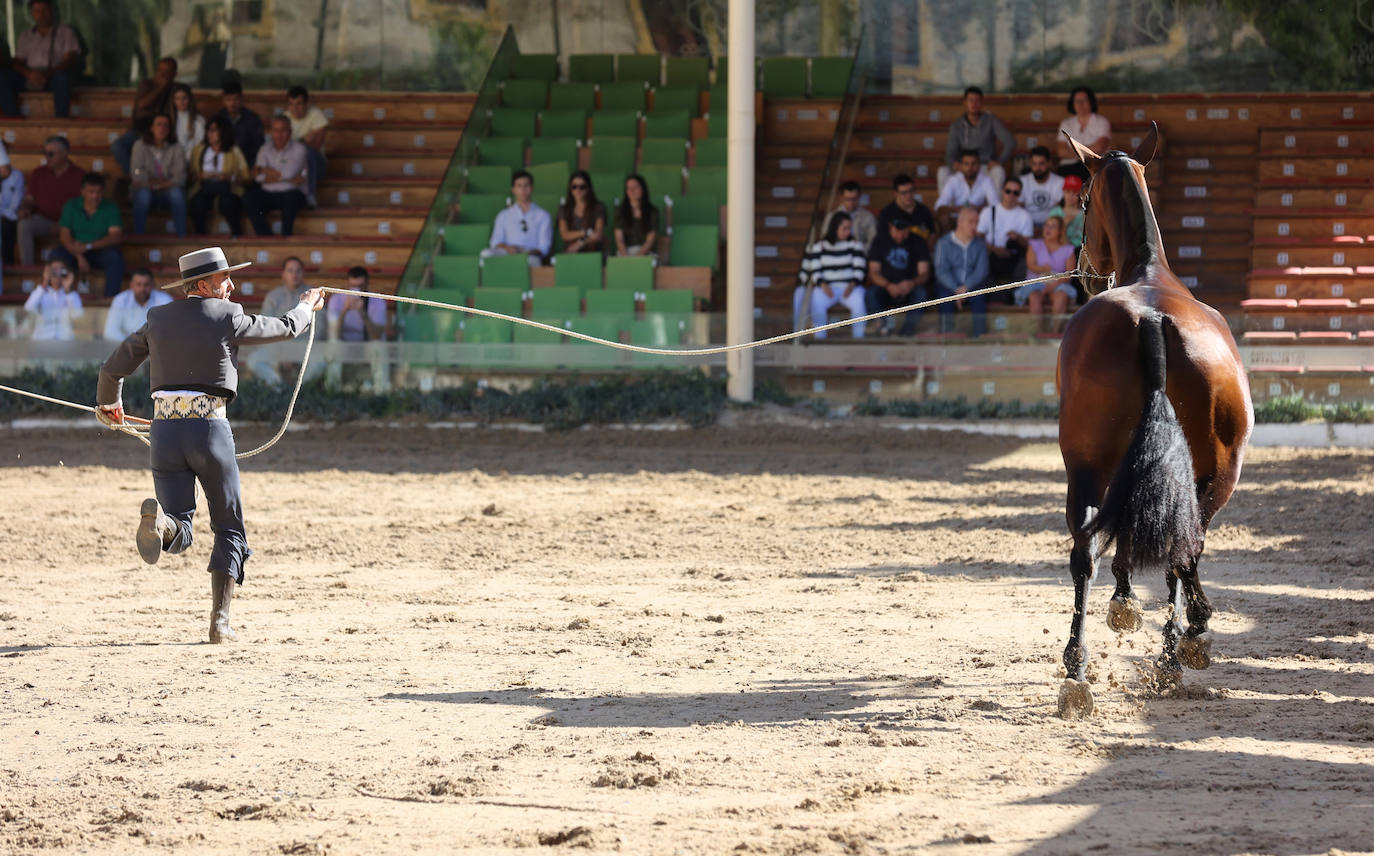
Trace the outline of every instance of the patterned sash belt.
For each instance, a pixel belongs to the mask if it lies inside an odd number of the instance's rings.
[[[227,418],[227,399],[210,395],[178,395],[176,396],[161,396],[154,398],[154,419],[198,419]]]

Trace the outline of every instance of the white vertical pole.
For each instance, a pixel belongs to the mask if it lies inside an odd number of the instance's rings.
[[[727,344],[741,344],[753,340],[754,321],[755,119],[755,0],[730,0],[728,24],[729,65],[728,86],[728,163],[726,299]],[[752,350],[727,354],[727,394],[736,401],[752,401],[754,396],[754,363]]]

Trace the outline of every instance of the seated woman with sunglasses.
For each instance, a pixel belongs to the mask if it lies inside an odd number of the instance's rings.
[[[592,186],[590,175],[585,170],[577,170],[571,176],[566,197],[558,211],[558,226],[566,251],[570,253],[604,252],[607,211],[605,205],[599,201]]]

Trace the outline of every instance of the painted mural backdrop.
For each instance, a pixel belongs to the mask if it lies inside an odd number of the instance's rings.
[[[1084,81],[1102,90],[1277,90],[1374,88],[1374,0],[1346,0],[1317,4],[1247,0],[757,0],[757,50],[761,56],[853,53],[864,33],[864,54],[877,88],[905,92],[951,92],[973,82],[999,91],[1060,90]],[[660,52],[678,55],[721,55],[727,44],[728,0],[116,0],[56,0],[60,15],[83,34],[90,82],[120,86],[142,76],[159,55],[176,55],[186,81],[213,88],[226,68],[239,69],[249,85],[274,86],[300,81],[318,88],[363,88],[475,90],[506,26],[514,26],[522,49],[531,52]],[[28,25],[25,0],[2,0],[17,30]]]

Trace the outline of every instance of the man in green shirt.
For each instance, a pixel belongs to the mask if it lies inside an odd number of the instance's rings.
[[[89,273],[94,266],[105,273],[105,297],[113,297],[121,291],[125,263],[121,252],[122,224],[117,206],[111,201],[104,199],[105,179],[101,173],[90,172],[82,180],[80,196],[67,201],[63,207],[59,222],[61,246],[53,251],[53,258],[65,262],[70,269],[77,269],[84,275]]]

